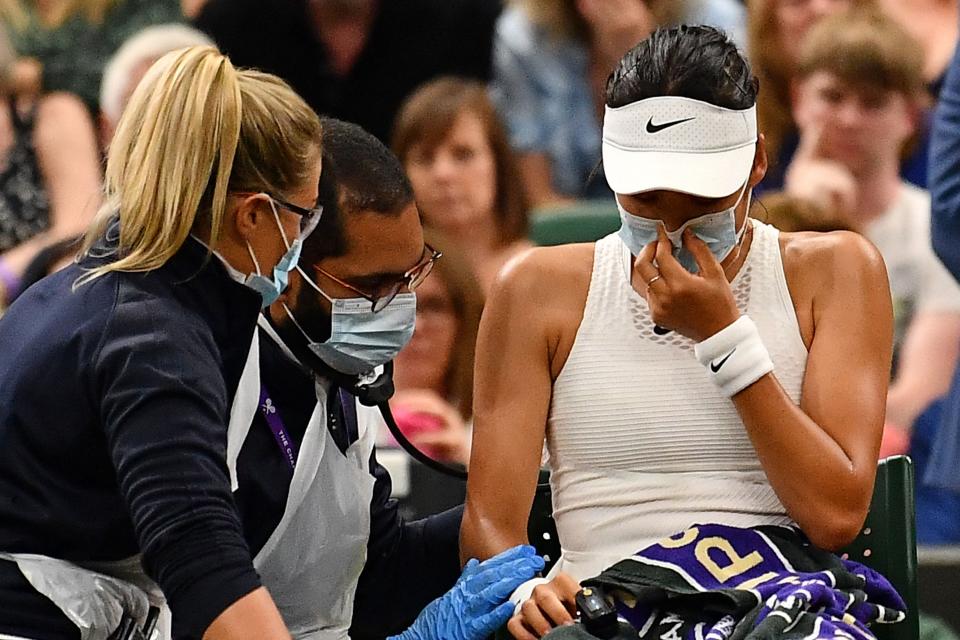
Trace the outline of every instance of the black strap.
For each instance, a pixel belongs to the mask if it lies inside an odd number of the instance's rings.
[[[328,419],[328,428],[341,453],[345,453],[350,446],[359,439],[359,431],[355,397],[349,391],[335,385],[330,388],[327,401]]]
[[[403,449],[416,460],[429,468],[442,474],[464,480],[468,479],[468,472],[461,467],[451,465],[434,460],[425,454],[407,439],[398,426],[387,401],[377,405],[389,430]]]

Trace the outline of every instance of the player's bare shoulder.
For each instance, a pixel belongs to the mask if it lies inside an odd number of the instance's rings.
[[[490,293],[490,301],[508,300],[511,306],[537,306],[562,307],[572,301],[579,300],[581,307],[588,291],[594,260],[594,243],[581,243],[547,247],[533,247],[512,258],[499,273]]]
[[[831,291],[842,290],[850,286],[887,287],[887,276],[883,259],[876,247],[860,234],[848,231],[828,232],[797,232],[780,234],[780,244],[785,274],[792,290],[807,292],[812,299],[813,293],[826,287]]]

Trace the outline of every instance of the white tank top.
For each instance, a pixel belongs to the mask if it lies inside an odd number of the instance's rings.
[[[694,356],[693,341],[677,334],[657,335],[645,299],[630,286],[630,252],[615,233],[596,242],[594,265],[583,318],[567,361],[554,385],[547,428],[554,512],[563,553],[554,571],[566,571],[578,579],[590,578],[614,562],[654,542],[696,523],[718,523],[736,526],[791,523],[784,508],[769,483],[732,400],[722,396]],[[783,271],[777,229],[753,220],[753,240],[744,264],[731,284],[739,309],[753,319],[775,365],[775,374],[793,402],[799,403],[807,355]]]

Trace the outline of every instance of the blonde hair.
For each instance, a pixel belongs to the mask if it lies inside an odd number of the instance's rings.
[[[100,110],[113,123],[117,123],[122,113],[125,99],[134,81],[138,79],[135,75],[144,63],[155,61],[168,52],[192,46],[214,46],[213,41],[205,34],[188,26],[177,23],[155,25],[144,28],[126,40],[112,56],[104,67],[99,96]]]
[[[169,53],[152,66],[133,94],[121,118],[108,155],[104,204],[85,239],[84,251],[88,253],[114,219],[119,216],[119,237],[113,260],[88,272],[78,281],[78,285],[110,272],[143,272],[159,268],[176,253],[192,231],[203,224],[212,250],[217,247],[229,192],[267,192],[282,194],[304,183],[319,160],[321,127],[317,115],[289,86],[274,76],[256,71],[235,69],[228,58],[212,47],[193,47]]]
[[[37,17],[45,28],[55,28],[60,26],[69,19],[78,14],[83,15],[89,22],[100,25],[111,8],[123,0],[62,0],[61,4],[53,8],[50,14]],[[0,0],[0,18],[3,18],[2,22],[12,25],[16,30],[21,30],[27,27],[30,21],[32,12],[23,0]]]

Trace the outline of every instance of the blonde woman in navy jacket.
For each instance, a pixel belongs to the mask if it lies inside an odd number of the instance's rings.
[[[299,236],[315,216],[320,165],[320,123],[313,111],[281,80],[263,73],[236,69],[214,48],[198,47],[171,53],[153,67],[133,95],[109,151],[105,206],[78,262],[26,291],[0,322],[0,574],[0,637],[80,638],[79,627],[93,628],[93,638],[108,636],[119,614],[96,598],[109,592],[140,620],[147,605],[169,604],[176,637],[273,639],[289,637],[280,616],[253,567],[234,506],[227,469],[226,425],[261,308],[275,298]]]

